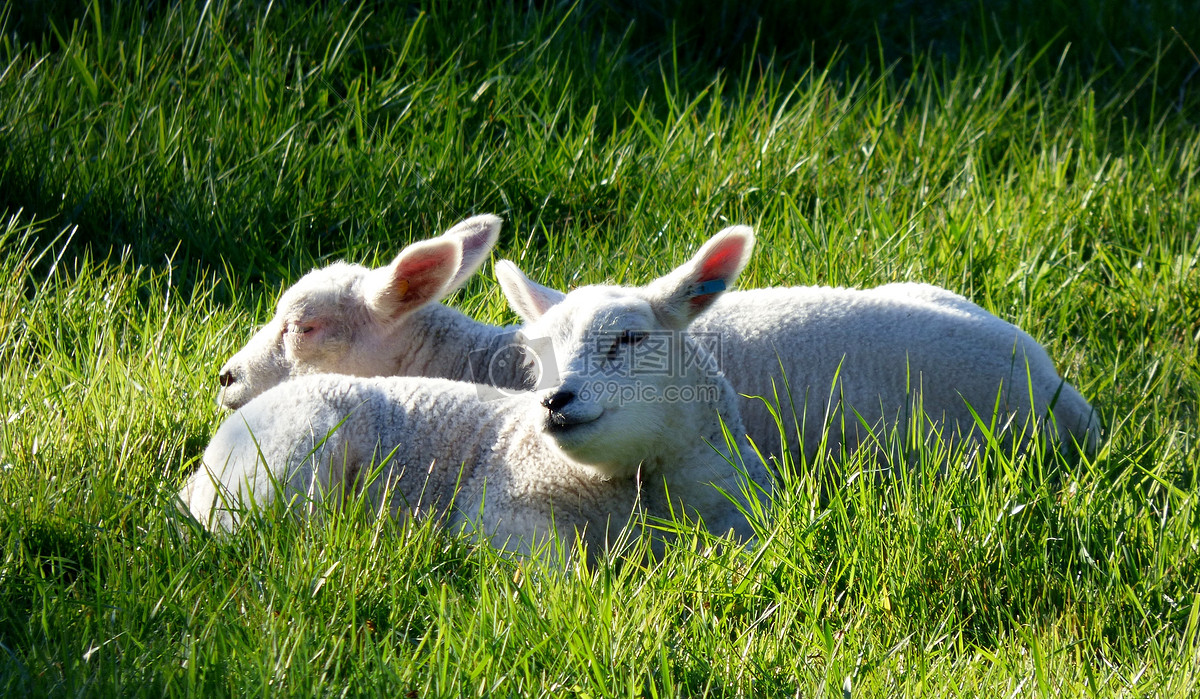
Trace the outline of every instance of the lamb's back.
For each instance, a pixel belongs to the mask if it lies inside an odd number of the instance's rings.
[[[367,379],[318,374],[290,381],[266,391],[230,416],[215,434],[204,454],[203,465],[180,493],[196,515],[207,515],[218,488],[228,489],[243,501],[250,495],[261,504],[269,503],[281,488],[291,497],[298,494],[314,500],[346,488],[357,490],[366,484],[372,497],[390,489],[392,511],[407,508],[416,515],[432,513],[445,506],[459,484],[473,481],[473,470],[490,459],[497,433],[505,429],[505,415],[478,401],[472,386],[453,381],[400,377]],[[231,525],[228,516],[220,513],[213,519],[225,529]]]
[[[501,399],[471,383],[416,377],[360,378],[322,375],[299,378],[263,393],[231,416],[216,433],[203,459],[214,478],[201,468],[180,494],[199,520],[213,519],[215,528],[232,529],[233,516],[215,505],[214,482],[236,491],[239,499],[251,494],[261,504],[269,502],[282,488],[288,497],[304,496],[313,500],[348,489],[359,491],[376,507],[389,492],[388,508],[397,516],[436,516],[443,525],[473,529],[501,548],[532,552],[556,526],[562,542],[573,545],[578,532],[596,552],[637,506],[637,484],[604,480],[586,467],[570,462],[547,443],[540,431],[541,408],[534,394],[522,393]]]
[[[1001,410],[1021,415],[1030,412],[1030,385],[1035,404],[1044,410],[1063,385],[1046,351],[1026,333],[953,292],[927,284],[901,283],[866,289],[827,287],[768,288],[727,293],[693,324],[693,334],[719,337],[722,368],[739,393],[772,397],[777,389],[782,403],[787,403],[782,381],[785,374],[798,415],[806,423],[805,442],[807,453],[820,437],[822,420],[839,407],[848,423],[858,422],[855,412],[872,425],[882,421],[894,425],[911,406],[908,401],[919,391],[923,408],[937,419],[968,428],[973,420],[965,404],[988,414],[999,398]],[[741,405],[749,435],[770,449],[779,436],[773,420],[761,401],[745,400]],[[1091,409],[1072,387],[1065,386],[1062,398],[1084,412]]]

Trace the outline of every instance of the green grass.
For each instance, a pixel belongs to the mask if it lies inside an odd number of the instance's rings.
[[[774,696],[885,695],[1195,696],[1200,606],[1200,417],[1200,77],[1200,18],[1184,3],[890,3],[858,1],[839,14],[815,3],[704,4],[612,2],[580,4],[439,3],[358,5],[6,3],[0,11],[0,568],[0,692],[63,695],[261,694],[336,695]],[[864,473],[822,499],[827,463],[806,464],[785,486],[758,547],[745,553],[686,539],[654,567],[619,562],[565,574],[540,563],[514,560],[423,526],[340,514],[312,528],[270,518],[225,540],[186,535],[169,502],[223,416],[214,405],[216,369],[269,313],[278,291],[314,265],[341,256],[373,263],[475,211],[505,217],[499,253],[556,287],[607,280],[636,283],[671,268],[727,222],[753,223],[761,241],[741,284],[870,284],[919,279],[958,291],[1031,332],[1103,414],[1108,440],[1099,457],[1076,464],[992,454],[939,478],[934,462],[884,484]],[[452,303],[489,322],[513,322],[487,269]]]

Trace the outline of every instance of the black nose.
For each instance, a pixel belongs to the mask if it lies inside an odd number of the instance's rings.
[[[560,390],[546,397],[542,401],[542,405],[552,412],[558,412],[574,400],[576,393],[569,391],[564,391]]]
[[[227,387],[236,382],[236,379],[231,371],[225,370],[220,373],[218,378],[219,384],[223,387]]]

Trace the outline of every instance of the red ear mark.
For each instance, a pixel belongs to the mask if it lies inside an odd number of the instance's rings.
[[[733,238],[721,244],[711,255],[706,257],[700,266],[698,281],[703,282],[715,279],[728,280],[740,270],[745,242],[742,238]]]
[[[712,303],[714,296],[726,290],[727,286],[740,270],[743,263],[746,241],[742,236],[731,236],[717,244],[713,250],[705,256],[698,266],[697,276],[695,286],[689,301],[691,310],[697,312]]]
[[[459,250],[455,244],[438,241],[431,241],[416,249],[410,249],[398,262],[394,270],[396,301],[411,301],[415,303],[422,303],[436,297],[457,268],[460,261]]]

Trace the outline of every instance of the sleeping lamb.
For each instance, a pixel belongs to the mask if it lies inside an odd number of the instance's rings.
[[[1088,401],[1060,377],[1045,350],[1025,332],[954,293],[928,284],[896,283],[869,289],[817,287],[767,288],[726,293],[690,326],[693,337],[710,345],[728,379],[743,396],[739,407],[750,438],[766,455],[782,454],[781,436],[771,409],[780,404],[786,440],[793,454],[811,461],[822,447],[834,457],[866,447],[883,457],[893,447],[887,441],[894,430],[906,439],[913,431],[924,441],[938,434],[949,443],[986,441],[971,409],[1010,452],[1027,444],[1031,418],[1053,422],[1054,435],[1062,446],[1078,445],[1090,453],[1098,443],[1099,421]],[[513,289],[532,289],[531,302],[513,307],[526,321],[536,317],[537,308],[557,303],[563,292],[532,283],[511,261],[501,261],[496,268],[497,278],[511,298]]]
[[[702,348],[691,341],[685,329],[739,274],[754,243],[750,229],[734,227],[708,242],[689,262],[644,288],[584,287],[537,308],[523,332],[530,352],[545,346],[537,360],[555,364],[561,380],[550,389],[487,400],[475,384],[428,378],[363,378],[327,375],[304,376],[264,392],[234,413],[218,430],[179,497],[199,521],[215,531],[235,528],[249,503],[267,504],[279,494],[290,500],[320,500],[358,489],[373,506],[400,514],[435,517],[448,527],[470,529],[497,547],[525,552],[536,551],[555,532],[568,550],[585,541],[591,555],[608,547],[638,509],[661,518],[683,510],[700,517],[711,531],[749,537],[753,531],[742,510],[754,499],[770,497],[771,480],[761,461],[735,466],[740,455],[724,438],[723,425],[734,435],[742,433],[734,391]],[[669,367],[646,361],[655,337],[670,337],[680,351]],[[516,282],[506,287],[513,304],[527,308],[537,292]]]
[[[486,258],[499,235],[500,219],[489,214],[465,219],[440,237],[407,246],[389,266],[373,270],[340,261],[307,274],[281,296],[275,317],[263,327],[219,370],[220,404],[235,409],[288,378],[323,372],[363,376],[415,375],[479,381],[510,389],[524,388],[527,378],[513,342],[514,329],[480,323],[436,301],[462,286]]]

